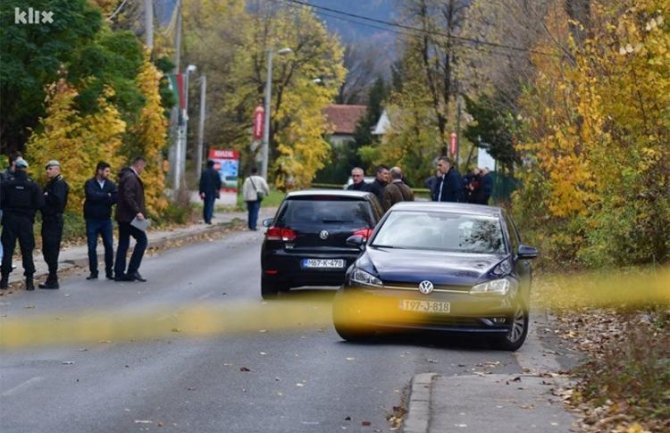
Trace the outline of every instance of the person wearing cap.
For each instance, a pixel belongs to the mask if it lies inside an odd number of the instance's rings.
[[[64,224],[63,218],[63,214],[67,204],[69,188],[62,175],[60,163],[56,160],[50,160],[45,167],[47,176],[49,180],[44,188],[44,205],[41,210],[42,216],[42,226],[41,230],[42,240],[42,250],[44,259],[48,266],[48,276],[45,282],[39,284],[39,288],[44,289],[58,289],[59,285],[57,273],[58,267],[58,260]]]
[[[3,229],[0,238],[4,252],[0,269],[0,289],[8,289],[9,274],[12,270],[12,257],[18,240],[21,252],[25,278],[25,290],[34,290],[33,276],[35,272],[33,257],[33,252],[35,245],[33,227],[36,210],[43,207],[44,201],[40,187],[27,176],[26,170],[28,163],[22,158],[18,158],[15,162],[15,170],[13,179],[2,182],[0,196],[0,207],[3,211]]]
[[[203,219],[206,224],[211,224],[211,220],[213,215],[215,201],[219,196],[219,192],[222,185],[220,174],[214,167],[215,163],[213,160],[207,160],[207,168],[202,172],[199,183],[199,193],[200,197],[203,201]]]

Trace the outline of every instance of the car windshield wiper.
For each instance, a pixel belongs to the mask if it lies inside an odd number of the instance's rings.
[[[322,223],[346,223],[353,222],[353,220],[348,220],[330,219],[322,219]]]
[[[372,247],[381,248],[388,248],[390,249],[401,248],[399,247],[389,245],[371,244],[370,246]]]

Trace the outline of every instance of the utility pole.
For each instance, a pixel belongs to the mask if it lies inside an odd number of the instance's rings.
[[[153,33],[154,32],[153,25],[153,17],[154,13],[153,6],[153,0],[144,0],[145,27],[145,43],[149,50],[153,52],[153,46],[154,42]]]
[[[179,124],[179,102],[176,107],[173,107],[171,114],[171,124],[173,127],[172,141],[169,154],[170,166],[170,170],[172,175],[173,185],[173,189],[175,196],[180,186],[179,166],[181,137],[182,130]],[[176,7],[176,25],[175,40],[174,44],[175,48],[175,67],[174,72],[175,76],[181,72],[180,63],[182,31],[182,15],[181,10],[182,4],[181,0],[178,0]]]
[[[268,48],[267,63],[267,73],[265,91],[265,112],[263,136],[262,147],[261,151],[262,155],[262,159],[261,176],[265,179],[267,179],[268,170],[269,150],[270,128],[271,106],[272,67],[273,50]]]
[[[203,141],[205,121],[206,111],[206,90],[207,84],[206,77],[203,73],[200,78],[200,110],[198,132],[198,136],[196,166],[196,179],[198,178],[202,169],[203,157]]]

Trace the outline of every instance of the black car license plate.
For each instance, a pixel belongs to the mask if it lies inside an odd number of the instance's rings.
[[[345,266],[345,259],[315,259],[307,258],[301,260],[301,265],[303,269],[343,269]]]

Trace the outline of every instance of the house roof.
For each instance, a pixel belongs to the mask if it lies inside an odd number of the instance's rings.
[[[353,134],[356,128],[358,121],[366,114],[367,106],[363,105],[353,105],[331,104],[324,109],[324,113],[326,116],[328,121],[333,127],[333,134]]]

